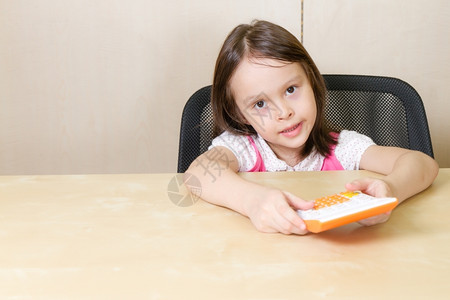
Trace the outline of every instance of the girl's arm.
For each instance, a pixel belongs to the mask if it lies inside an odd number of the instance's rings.
[[[360,168],[386,175],[383,180],[388,184],[393,195],[401,202],[410,197],[422,191],[431,185],[438,173],[439,167],[435,160],[429,156],[421,152],[401,148],[377,146],[373,146],[368,148],[362,157],[360,164]]]
[[[424,190],[431,185],[438,173],[439,167],[435,160],[429,156],[418,151],[414,151],[406,149],[393,147],[371,146],[366,150],[361,159],[360,164],[360,169],[364,169],[385,175],[382,179],[364,178],[356,180],[346,185],[346,188],[350,190],[360,190],[373,196],[380,197],[392,196],[397,198],[399,203],[414,195]],[[362,224],[371,225],[386,221],[390,213],[378,216],[361,221]]]
[[[227,207],[249,218],[257,229],[264,232],[281,232],[287,234],[293,233],[298,234],[304,234],[307,232],[305,224],[295,211],[297,209],[311,209],[314,203],[305,201],[289,193],[250,182],[238,176],[237,172],[239,167],[237,159],[231,151],[224,147],[215,147],[201,155],[192,163],[186,172],[194,176],[200,181],[201,187],[201,195],[197,195],[207,201],[216,205]],[[191,192],[195,193],[194,189]]]

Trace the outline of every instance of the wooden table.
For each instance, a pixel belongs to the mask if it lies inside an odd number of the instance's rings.
[[[371,227],[362,227],[355,223],[322,233],[303,236],[259,233],[247,218],[227,209],[211,205],[201,200],[194,203],[185,200],[197,200],[178,195],[176,181],[181,175],[171,174],[58,176],[0,176],[0,299],[256,299],[346,298],[369,299],[442,299],[450,297],[450,169],[441,169],[438,177],[432,187],[400,205],[393,213],[388,223]],[[341,191],[345,182],[371,173],[360,171],[342,171],[338,172],[305,172],[242,174],[246,178],[293,192],[308,200]]]

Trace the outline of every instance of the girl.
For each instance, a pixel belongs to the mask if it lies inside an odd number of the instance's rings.
[[[347,184],[345,188],[352,191],[358,190],[377,197],[396,196],[400,202],[428,187],[437,175],[438,166],[432,158],[422,153],[401,148],[376,146],[370,138],[355,132],[347,131],[332,133],[326,127],[322,116],[324,107],[326,88],[322,77],[314,62],[298,40],[282,27],[265,21],[256,21],[249,25],[238,25],[227,37],[221,49],[216,63],[212,91],[212,104],[216,137],[208,151],[199,156],[186,171],[199,179],[202,187],[202,198],[214,204],[227,207],[249,217],[256,228],[263,232],[280,232],[286,234],[307,234],[306,225],[295,211],[299,209],[306,210],[315,205],[287,192],[249,182],[238,176],[236,172],[273,171],[351,170],[364,169],[384,174],[383,179],[363,178]],[[365,226],[384,222],[390,217],[388,212],[359,222]]]

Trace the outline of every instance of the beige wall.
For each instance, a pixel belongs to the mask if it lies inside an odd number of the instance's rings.
[[[449,103],[450,87],[450,2],[446,0],[373,0],[369,1],[351,0],[304,0],[304,44],[318,65],[322,73],[339,73],[393,76],[405,80],[413,86],[421,96],[427,113],[435,156],[441,167],[450,167],[450,107]]]
[[[16,1],[0,0],[0,174],[125,173],[160,172],[176,172],[178,137],[182,108],[188,97],[197,89],[210,83],[216,55],[227,33],[239,23],[248,22],[255,18],[264,18],[281,24],[296,34],[300,35],[300,1],[260,0],[235,0],[221,1],[199,0],[108,0],[88,1],[50,0]]]
[[[29,2],[0,0],[0,174],[132,173],[155,172],[174,172],[176,168],[180,116],[185,101],[199,87],[210,84],[215,58],[225,36],[236,24],[258,18],[273,20],[300,37],[300,0],[241,0],[227,1],[185,0],[169,1],[155,0],[77,1],[37,0]],[[423,97],[429,118],[436,156],[441,165],[449,167],[449,109],[444,100],[449,94],[449,7],[446,0],[425,1],[357,0],[305,0],[304,43],[323,72],[379,74],[399,77],[411,83]]]

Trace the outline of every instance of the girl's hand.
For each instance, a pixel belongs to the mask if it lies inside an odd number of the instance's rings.
[[[390,186],[384,181],[380,179],[368,178],[358,179],[345,185],[346,189],[350,191],[360,191],[366,194],[376,197],[393,197],[393,195]],[[392,211],[385,213],[365,219],[359,221],[358,223],[365,226],[370,226],[381,223],[386,222],[389,218]]]
[[[265,192],[259,200],[251,203],[247,209],[247,215],[258,231],[269,233],[280,232],[284,234],[296,234],[303,235],[307,233],[306,225],[297,213],[296,210],[300,209],[305,210],[313,208],[314,203],[303,200],[290,193],[283,191],[273,189]]]

